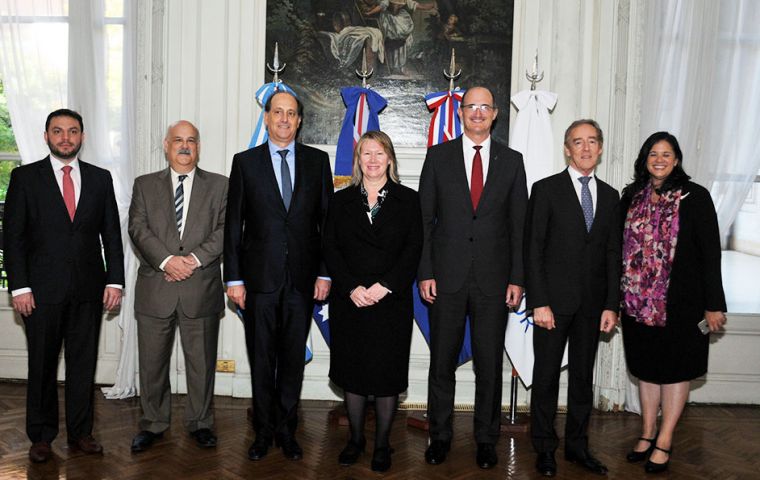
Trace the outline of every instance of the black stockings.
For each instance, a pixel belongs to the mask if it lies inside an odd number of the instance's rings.
[[[398,395],[382,396],[375,397],[376,428],[374,449],[388,447],[391,427],[397,409]],[[350,427],[351,441],[360,445],[364,438],[364,432],[365,414],[367,397],[345,391],[345,401]]]

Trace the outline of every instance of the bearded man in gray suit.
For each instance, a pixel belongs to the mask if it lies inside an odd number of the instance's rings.
[[[187,400],[185,408],[184,425],[199,447],[216,447],[217,439],[212,430],[214,421],[212,406],[219,320],[224,307],[224,296],[220,271],[228,184],[226,177],[197,168],[200,145],[199,131],[191,122],[179,121],[169,126],[164,142],[164,151],[170,167],[160,171],[139,177],[135,181],[129,213],[129,233],[141,262],[135,289],[135,314],[138,325],[139,369],[143,416],[140,422],[140,431],[132,441],[131,450],[136,453],[148,449],[170,425],[171,401],[169,366],[176,327],[180,330],[187,374]]]

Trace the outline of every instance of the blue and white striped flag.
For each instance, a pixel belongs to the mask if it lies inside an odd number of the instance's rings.
[[[297,96],[291,88],[282,82],[271,82],[263,85],[256,91],[256,99],[262,109],[258,120],[249,144],[249,149],[260,145],[264,143],[268,140],[268,133],[264,123],[264,106],[271,95],[280,91],[290,93],[295,96]]]

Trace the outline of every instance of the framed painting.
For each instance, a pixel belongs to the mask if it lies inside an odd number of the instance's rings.
[[[363,57],[372,73],[367,81],[372,89],[387,99],[388,105],[380,114],[380,125],[397,146],[424,147],[431,114],[426,107],[424,96],[429,93],[448,90],[449,82],[443,72],[449,70],[452,49],[456,52],[456,69],[462,73],[455,81],[455,86],[464,89],[478,84],[490,88],[501,111],[493,133],[495,138],[507,144],[508,132],[514,0],[267,0],[266,60],[271,64],[275,41],[278,45],[280,64],[287,64],[279,78],[294,90],[304,104],[305,110],[299,141],[312,144],[336,144],[346,109],[339,92],[341,88],[362,85],[356,70],[361,71]],[[271,82],[272,74],[267,70],[265,78]]]

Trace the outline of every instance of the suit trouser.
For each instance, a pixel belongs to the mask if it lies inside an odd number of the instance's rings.
[[[203,428],[213,428],[214,418],[212,404],[214,389],[219,323],[219,315],[190,318],[186,316],[178,303],[175,313],[167,318],[159,318],[135,312],[138,328],[139,373],[140,383],[140,399],[143,415],[139,423],[139,429],[159,433],[165,431],[171,424],[171,390],[169,374],[170,364],[176,329],[179,328],[186,369],[187,395],[184,413],[184,427],[191,432]]]
[[[286,273],[283,285],[271,293],[248,292],[244,314],[247,351],[252,374],[253,402],[253,425],[258,438],[270,440],[274,437],[282,438],[294,435],[298,421],[297,412],[303,379],[305,358],[305,345],[310,325],[313,302],[311,296],[298,291],[292,283],[290,275]]]
[[[57,371],[61,346],[65,344],[65,405],[67,437],[73,441],[92,433],[93,423],[93,387],[100,328],[103,309],[102,302],[83,302],[70,298],[59,304],[48,304],[38,303],[30,316],[24,319],[28,350],[27,416],[26,421],[27,435],[32,442],[52,442],[58,433],[58,406]]]
[[[504,338],[508,312],[505,301],[506,293],[490,296],[483,294],[471,272],[462,288],[457,293],[444,293],[439,290],[435,302],[431,305],[430,344],[431,355],[428,384],[428,415],[431,439],[450,442],[452,437],[452,422],[455,392],[455,375],[458,357],[464,337],[465,317],[469,313],[476,388],[474,416],[474,432],[477,443],[497,443],[500,433],[500,420],[502,389],[502,378]]]
[[[558,447],[559,441],[554,426],[558,400],[560,370],[566,342],[568,342],[568,406],[565,429],[565,452],[584,453],[588,446],[587,428],[592,408],[593,398],[593,370],[598,343],[600,318],[577,314],[571,315],[554,315],[556,328],[552,330],[534,327],[533,341],[535,358],[531,399],[531,433],[534,449],[538,452],[553,452]]]

